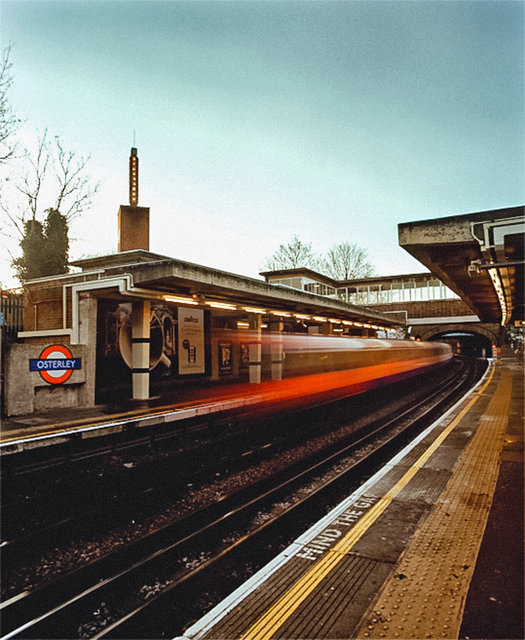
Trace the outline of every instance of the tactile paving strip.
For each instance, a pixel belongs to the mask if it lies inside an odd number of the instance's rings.
[[[481,419],[476,434],[459,460],[454,475],[429,515],[416,533],[393,573],[380,590],[379,596],[363,617],[353,638],[395,638],[412,639],[431,638],[458,638],[459,631],[469,585],[489,513],[499,468],[500,455],[509,412],[512,380],[510,371],[504,369],[493,397]]]

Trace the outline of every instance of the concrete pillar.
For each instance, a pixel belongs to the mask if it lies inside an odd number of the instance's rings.
[[[149,372],[150,350],[150,301],[141,301],[139,302],[133,302],[131,317],[132,329],[132,377],[133,399],[144,400],[149,398]]]
[[[279,321],[272,321],[269,323],[269,327],[271,334],[270,352],[271,366],[271,380],[282,380],[283,366],[283,338],[282,333],[284,326],[283,322]]]
[[[82,406],[95,406],[95,400],[96,355],[97,341],[97,314],[98,300],[96,297],[86,296],[79,299],[79,342],[86,345],[86,356],[82,364],[85,370],[86,380],[85,384],[80,387],[79,394],[79,404]]]
[[[261,383],[262,347],[262,318],[260,314],[251,314],[250,321],[250,326],[251,338],[249,346],[249,383]]]
[[[328,322],[326,322],[321,325],[321,329],[322,335],[333,335],[333,327],[332,323]]]

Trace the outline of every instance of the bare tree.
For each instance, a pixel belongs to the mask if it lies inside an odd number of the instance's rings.
[[[317,268],[318,263],[318,259],[313,252],[311,247],[311,243],[303,243],[295,234],[289,243],[285,244],[281,244],[278,249],[271,257],[266,260],[263,268],[269,270],[274,270],[295,268],[304,267],[313,269]]]
[[[6,182],[7,188],[3,189],[0,195],[0,208],[4,211],[7,223],[1,230],[4,235],[17,240],[22,251],[22,255],[16,259],[11,252],[12,264],[20,279],[50,275],[49,269],[54,268],[49,260],[42,261],[44,252],[40,245],[51,246],[47,235],[39,234],[39,229],[47,229],[49,216],[51,212],[60,220],[65,234],[62,242],[66,248],[65,267],[61,267],[62,272],[67,271],[67,249],[69,245],[69,222],[88,209],[99,187],[84,173],[89,158],[78,157],[74,152],[66,151],[58,135],[50,142],[47,129],[38,138],[33,152],[26,150],[22,156],[16,159],[17,169],[11,172],[12,178]]]
[[[38,137],[33,149],[24,149],[16,143],[16,134],[20,124],[9,104],[8,92],[13,82],[10,59],[11,50],[10,46],[0,52],[0,166],[3,170],[0,183],[0,215],[0,233],[4,236],[3,249],[0,260],[10,257],[11,263],[20,277],[37,277],[56,269],[67,270],[67,256],[69,244],[69,222],[90,207],[99,185],[92,182],[85,172],[89,158],[79,157],[75,152],[67,151],[57,135],[50,141],[47,129]],[[45,258],[45,268],[41,267],[44,243],[47,248],[61,245],[59,267],[52,260]],[[14,258],[16,242],[22,251],[22,256]]]
[[[65,151],[59,137],[55,135],[55,165],[58,190],[55,203],[53,208],[61,212],[68,222],[82,213],[91,205],[93,198],[99,189],[99,183],[93,184],[84,171],[90,157],[77,157],[75,153],[70,151]]]
[[[90,158],[77,157],[75,152],[65,150],[59,137],[55,136],[53,144],[49,142],[47,128],[38,139],[38,144],[34,153],[27,151],[24,156],[25,164],[25,169],[15,186],[22,198],[22,205],[16,212],[6,211],[14,224],[23,222],[29,218],[36,219],[39,212],[39,203],[42,196],[47,197],[46,210],[51,208],[60,211],[65,218],[69,222],[88,208],[99,188],[99,184],[93,184],[84,172],[86,166]]]
[[[32,154],[26,150],[24,153],[24,170],[19,175],[19,180],[14,182],[14,186],[19,195],[21,194],[21,199],[16,201],[16,210],[11,209],[10,205],[14,205],[14,198],[11,199],[9,205],[3,202],[2,206],[12,223],[20,234],[24,223],[27,219],[36,220],[38,210],[39,198],[49,166],[50,160],[50,154],[47,141],[47,129],[38,140],[36,152]]]
[[[368,260],[367,251],[356,244],[345,241],[332,247],[323,261],[321,269],[325,273],[336,280],[346,280],[362,278],[370,276],[374,274],[374,267]]]
[[[9,159],[14,156],[16,147],[14,140],[14,135],[19,127],[20,121],[13,112],[8,100],[8,93],[13,81],[13,77],[11,73],[11,65],[10,61],[11,45],[1,51],[0,64],[0,164],[4,163]]]

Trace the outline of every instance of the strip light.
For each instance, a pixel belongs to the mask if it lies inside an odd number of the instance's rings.
[[[261,308],[251,307],[243,307],[244,310],[249,313],[262,314],[266,314],[266,310]]]
[[[237,308],[236,306],[228,303],[226,303],[215,301],[206,301],[205,304],[213,308],[229,310],[236,310]]]
[[[508,319],[508,311],[504,292],[499,275],[496,268],[489,268],[488,271],[494,286],[499,302],[502,316],[501,323],[502,326],[505,325]]]
[[[198,302],[190,298],[179,296],[164,296],[163,299],[168,302],[180,303],[183,304],[198,305]]]

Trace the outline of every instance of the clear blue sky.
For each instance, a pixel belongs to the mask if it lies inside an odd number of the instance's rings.
[[[14,83],[10,93],[11,103],[25,122],[22,134],[47,128],[80,155],[91,155],[89,174],[103,185],[92,211],[73,226],[72,257],[115,252],[117,244],[117,210],[128,201],[127,171],[134,130],[140,161],[140,205],[151,207],[151,251],[254,277],[266,258],[295,233],[320,254],[343,240],[364,246],[379,275],[424,270],[397,243],[397,223],[522,204],[524,169],[524,6],[522,2],[490,1],[244,1],[47,1],[1,0],[1,47],[11,43]],[[7,282],[5,259],[0,281]]]

